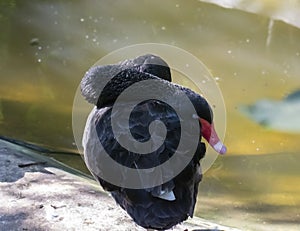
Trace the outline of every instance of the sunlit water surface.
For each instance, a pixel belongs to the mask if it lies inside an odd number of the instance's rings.
[[[299,135],[270,130],[257,124],[240,113],[239,106],[253,103],[262,98],[280,99],[300,87],[300,31],[297,27],[269,18],[267,9],[254,14],[235,9],[226,9],[219,6],[198,1],[169,0],[163,1],[156,0],[148,1],[119,0],[115,1],[47,1],[7,1],[1,4],[0,22],[1,26],[0,43],[0,68],[1,72],[0,99],[0,134],[17,139],[29,141],[55,149],[76,150],[72,133],[71,114],[74,95],[77,87],[86,70],[100,58],[114,50],[131,44],[151,42],[171,44],[187,50],[204,62],[212,73],[223,93],[227,112],[227,128],[225,142],[228,148],[227,157],[220,157],[206,174],[200,188],[199,199],[196,212],[198,216],[247,230],[296,230],[300,223],[300,169],[297,165],[300,161]],[[77,168],[81,168],[82,160],[68,155],[55,155],[58,159]],[[179,79],[175,82],[186,84]],[[294,6],[289,12],[295,11]]]

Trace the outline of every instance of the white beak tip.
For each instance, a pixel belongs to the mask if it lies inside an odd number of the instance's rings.
[[[220,141],[218,143],[213,146],[214,150],[220,154],[222,154],[222,155],[226,153],[227,151],[227,149],[225,145]]]
[[[226,153],[227,151],[227,149],[225,145],[224,144],[219,152],[219,154],[223,154],[222,155]]]

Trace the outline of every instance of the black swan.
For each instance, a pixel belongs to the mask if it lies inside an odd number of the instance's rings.
[[[204,157],[206,150],[205,144],[201,140],[202,135],[218,153],[222,154],[226,153],[226,148],[219,139],[214,129],[212,111],[206,100],[198,94],[188,89],[171,82],[171,73],[168,64],[158,56],[147,54],[130,60],[126,60],[117,64],[92,67],[85,75],[81,83],[81,91],[86,100],[96,106],[92,111],[87,121],[83,138],[84,158],[86,165],[95,178],[105,190],[110,192],[115,201],[129,214],[136,224],[147,229],[165,230],[170,228],[192,216],[197,198],[198,186],[202,178],[202,174],[199,161]],[[188,136],[189,130],[182,131],[181,121],[175,111],[169,105],[157,99],[149,99],[136,105],[129,115],[129,127],[131,135],[139,142],[146,142],[153,134],[149,133],[151,121],[158,120],[162,121],[166,127],[164,142],[154,151],[149,154],[128,151],[117,141],[116,136],[124,136],[121,124],[118,128],[117,134],[113,132],[112,116],[119,113],[118,110],[113,111],[114,104],[122,92],[133,84],[145,80],[157,80],[162,93],[167,89],[176,95],[178,91],[183,91],[191,102],[196,113],[188,115],[188,124],[196,121],[199,131],[198,136],[192,138],[197,142],[190,159],[181,171],[174,175],[171,179],[150,187],[145,183],[145,187],[127,187],[121,183],[126,180],[126,171],[117,174],[114,167],[106,163],[104,159],[108,156],[121,165],[131,169],[151,169],[167,161],[173,155],[179,144],[181,133]],[[104,176],[107,172],[116,175],[120,183],[111,182]],[[129,97],[120,102],[125,112],[132,99]],[[172,174],[173,169],[164,168],[162,174]],[[154,90],[146,86],[138,93]],[[147,181],[146,177],[141,176],[139,180],[142,184]],[[179,105],[184,108],[187,105]],[[186,155],[183,150],[182,155]],[[180,157],[177,161],[181,162]]]

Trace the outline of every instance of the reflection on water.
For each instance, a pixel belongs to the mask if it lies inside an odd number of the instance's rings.
[[[300,13],[300,1],[288,0],[284,1],[280,0],[226,0],[200,0],[200,1],[212,3],[228,8],[236,9],[240,9],[245,11],[263,15],[267,16],[271,18],[269,26],[273,24],[274,20],[282,20],[282,21],[300,28],[300,20],[298,16]]]
[[[300,116],[299,118],[300,110],[300,89],[290,94],[286,97],[280,101],[276,101],[268,99],[262,99],[251,105],[243,105],[241,108],[241,112],[245,113],[248,117],[261,125],[266,127],[272,129],[284,132],[296,133],[300,133]]]
[[[299,165],[300,155],[296,154],[280,153],[282,154],[251,155],[229,156],[221,161],[219,160],[215,165],[208,173],[200,189],[200,193],[198,207],[199,214],[205,217],[209,218],[213,217],[216,221],[220,221],[228,224],[242,224],[241,227],[251,230],[282,230],[283,225],[289,228],[287,230],[297,230],[297,226],[299,226],[300,212],[299,208],[300,204],[300,185],[298,184],[300,172]]]
[[[222,8],[218,6],[197,1],[171,0],[161,1],[157,0],[149,1],[80,1],[75,4],[71,1],[7,1],[1,5],[0,18],[0,68],[1,72],[0,99],[0,134],[19,139],[26,140],[59,149],[75,149],[71,128],[71,113],[74,94],[79,83],[86,70],[101,57],[109,52],[121,47],[137,43],[151,42],[166,43],[180,47],[192,53],[207,65],[215,77],[223,93],[227,111],[227,129],[225,141],[229,151],[227,156],[219,159],[211,170],[207,172],[201,188],[197,212],[201,216],[250,230],[274,229],[283,226],[290,230],[299,224],[300,190],[299,186],[300,175],[296,165],[299,160],[299,134],[290,134],[264,128],[241,114],[239,110],[240,105],[249,105],[263,98],[279,100],[300,87],[300,29],[276,20],[272,22],[267,17],[236,10]],[[73,165],[71,157],[65,157],[63,161]]]

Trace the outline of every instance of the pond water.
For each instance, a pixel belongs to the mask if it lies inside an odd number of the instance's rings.
[[[247,230],[296,230],[300,223],[300,169],[298,165],[300,159],[299,132],[290,133],[267,128],[252,121],[238,110],[241,106],[253,104],[260,99],[280,100],[300,87],[300,30],[297,23],[288,24],[289,20],[280,21],[278,17],[271,17],[270,9],[276,9],[268,0],[268,7],[261,10],[247,10],[247,1],[231,1],[239,2],[242,10],[225,8],[212,4],[199,1],[169,0],[136,1],[130,0],[104,1],[36,1],[11,1],[0,2],[0,68],[1,72],[0,99],[0,135],[32,142],[57,150],[76,151],[72,130],[72,108],[74,96],[78,85],[86,70],[100,58],[114,50],[131,44],[153,42],[174,45],[192,53],[206,65],[214,76],[223,94],[227,112],[227,127],[225,141],[228,148],[228,155],[218,158],[210,170],[206,172],[200,188],[199,199],[196,212],[198,216]],[[54,157],[82,170],[82,159],[62,154]],[[288,7],[289,0],[286,5],[280,5],[279,9],[284,9],[283,18],[293,14],[299,5]]]

